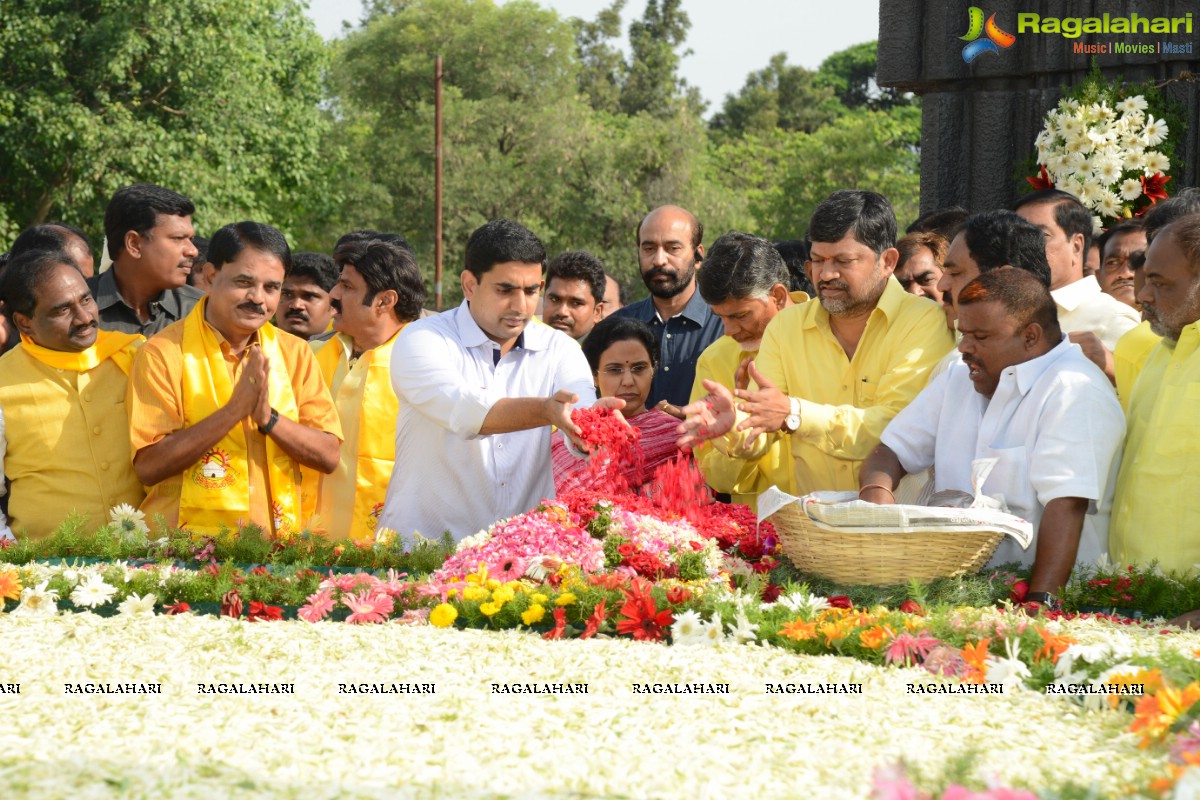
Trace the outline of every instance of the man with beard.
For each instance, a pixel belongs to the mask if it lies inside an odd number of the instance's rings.
[[[138,354],[130,380],[128,405],[134,469],[149,492],[141,508],[151,520],[160,515],[167,526],[185,528],[198,535],[212,535],[248,522],[262,528],[268,536],[286,538],[301,530],[300,466],[331,474],[338,464],[342,434],[337,413],[308,343],[270,325],[292,255],[281,232],[261,223],[243,222],[224,226],[212,236],[205,268],[211,289],[187,316],[150,339]]]
[[[1003,497],[1010,512],[1031,522],[1035,533],[1032,547],[1022,550],[1012,539],[1004,539],[989,563],[993,566],[1015,561],[1032,568],[1029,600],[1051,606],[1076,564],[1088,564],[1107,552],[1109,514],[1124,426],[1122,410],[1101,371],[1061,332],[1052,293],[1035,275],[1007,266],[982,273],[964,287],[956,299],[962,359],[932,381],[884,430],[880,444],[864,462],[860,475],[860,499],[890,505],[902,477],[934,467],[935,490],[973,493],[973,466],[979,459],[997,459],[980,489],[986,495]]]
[[[1144,266],[1145,284],[1137,298],[1151,329],[1163,339],[1151,352],[1137,378],[1129,400],[1128,434],[1114,500],[1110,547],[1115,564],[1143,564],[1156,560],[1164,571],[1192,571],[1200,561],[1200,541],[1195,524],[1200,515],[1200,492],[1196,467],[1200,460],[1200,419],[1195,413],[1200,391],[1200,214],[1181,218],[1158,231],[1151,239]]]
[[[150,336],[187,315],[204,293],[186,283],[198,251],[191,241],[195,233],[191,218],[196,208],[189,199],[170,190],[153,184],[136,184],[121,189],[114,194],[106,209],[104,222],[107,247],[113,262],[111,268],[90,278],[88,284],[97,304],[100,328]]]
[[[781,310],[765,329],[758,357],[747,365],[752,385],[734,392],[712,380],[702,384],[711,395],[687,406],[680,447],[710,439],[726,455],[752,459],[761,457],[780,436],[789,437],[796,491],[804,494],[815,490],[858,490],[858,471],[889,421],[924,388],[933,365],[954,346],[942,309],[924,299],[906,293],[892,276],[897,260],[895,214],[884,196],[863,189],[835,191],[814,210],[809,229],[811,243],[810,270],[819,299]]]
[[[339,271],[333,259],[325,254],[308,252],[294,254],[293,266],[284,281],[275,324],[282,329],[294,335],[312,342],[326,341],[334,335],[330,326],[335,311],[330,294],[338,280]]]
[[[132,467],[128,421],[123,408],[135,349],[144,341],[141,335],[99,330],[97,305],[73,259],[57,251],[30,251],[14,259],[6,268],[0,290],[14,324],[22,334],[23,344],[0,358],[0,456],[10,487],[9,513],[13,528],[35,539],[50,536],[72,511],[85,515],[84,531],[90,533],[107,523],[109,509],[119,504],[140,505],[145,492]]]
[[[696,269],[704,259],[703,227],[693,214],[677,206],[664,206],[651,211],[638,226],[637,239],[641,274],[651,296],[622,308],[616,314],[636,318],[650,325],[660,342],[660,359],[646,404],[679,415],[678,406],[688,403],[699,355],[722,335],[722,324],[696,290]]]
[[[582,342],[603,315],[606,284],[603,263],[596,257],[587,251],[572,251],[560,254],[551,260],[547,268],[542,319],[547,325],[563,332],[578,342]]]

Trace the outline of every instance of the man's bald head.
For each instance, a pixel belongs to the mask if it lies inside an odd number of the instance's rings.
[[[641,241],[641,232],[643,227],[661,218],[672,223],[677,220],[685,220],[692,233],[691,245],[694,249],[703,242],[703,226],[695,215],[681,207],[673,205],[665,205],[654,209],[642,219],[638,226],[636,234],[639,245]]]

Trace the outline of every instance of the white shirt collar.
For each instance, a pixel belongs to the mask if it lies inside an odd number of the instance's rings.
[[[1091,275],[1052,291],[1051,294],[1057,305],[1068,311],[1072,311],[1097,294],[1101,294],[1102,290],[1095,276]]]

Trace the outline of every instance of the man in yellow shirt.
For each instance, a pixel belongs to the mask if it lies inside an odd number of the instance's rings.
[[[1146,360],[1130,397],[1127,424],[1128,433],[1116,489],[1110,533],[1110,555],[1115,564],[1142,564],[1156,560],[1165,571],[1192,571],[1200,561],[1200,541],[1195,524],[1200,515],[1200,489],[1197,485],[1197,467],[1200,463],[1200,422],[1194,410],[1200,402],[1200,215],[1182,218],[1157,232],[1145,253],[1145,285],[1137,297],[1153,331],[1163,338]]]
[[[704,268],[697,273],[698,291],[724,325],[724,335],[703,351],[698,361],[690,402],[696,402],[708,394],[703,384],[707,379],[721,384],[731,391],[748,387],[745,362],[756,357],[767,325],[782,310],[810,299],[804,292],[789,293],[790,272],[778,251],[766,240],[743,233],[731,232],[714,241]],[[695,449],[694,456],[710,487],[716,492],[730,495],[731,501],[756,507],[757,495],[774,484],[785,491],[792,492],[792,463],[787,439],[778,438],[761,458],[749,460],[728,456],[708,442]]]
[[[128,422],[123,407],[134,352],[143,339],[140,335],[98,330],[98,308],[81,272],[65,253],[33,250],[15,259],[5,270],[1,292],[23,342],[0,359],[0,452],[11,493],[9,512],[12,528],[37,539],[51,535],[72,511],[86,515],[85,530],[91,532],[107,523],[109,510],[119,504],[139,505],[145,493],[131,466]]]
[[[318,527],[334,538],[370,542],[374,537],[395,459],[395,428],[400,404],[391,385],[391,356],[393,343],[406,325],[420,316],[426,293],[412,252],[397,245],[377,240],[348,242],[335,250],[334,259],[342,271],[330,294],[335,310],[334,321],[335,337],[314,347],[323,379],[331,391],[342,423],[345,440],[339,463],[331,474],[317,476],[315,491],[310,490],[309,470],[305,470],[304,503],[315,505]]]
[[[300,465],[328,473],[337,467],[342,429],[308,343],[270,325],[291,260],[290,248],[280,231],[261,223],[245,222],[224,226],[211,238],[205,270],[212,288],[188,315],[150,339],[137,355],[130,381],[128,406],[135,470],[149,491],[142,507],[148,516],[161,515],[166,524],[208,536],[250,522],[283,539],[300,530]]]
[[[926,299],[907,294],[892,277],[898,255],[894,245],[898,228],[892,208],[884,196],[864,190],[842,190],[832,194],[815,209],[809,226],[811,274],[819,299],[781,311],[766,328],[757,359],[747,366],[754,387],[737,390],[738,406],[727,387],[711,380],[704,384],[711,396],[687,406],[681,447],[711,438],[724,453],[743,458],[760,458],[781,434],[791,442],[795,491],[805,493],[817,490],[857,490],[860,464],[877,444],[886,424],[925,387],[930,370],[955,344],[941,309]]]

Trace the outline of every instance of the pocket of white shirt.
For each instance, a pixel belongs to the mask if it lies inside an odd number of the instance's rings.
[[[983,494],[993,497],[1001,497],[1012,513],[1023,516],[1036,506],[1036,498],[1030,476],[1031,470],[1025,446],[1008,448],[987,448],[987,456],[996,458],[997,462],[983,486]]]

